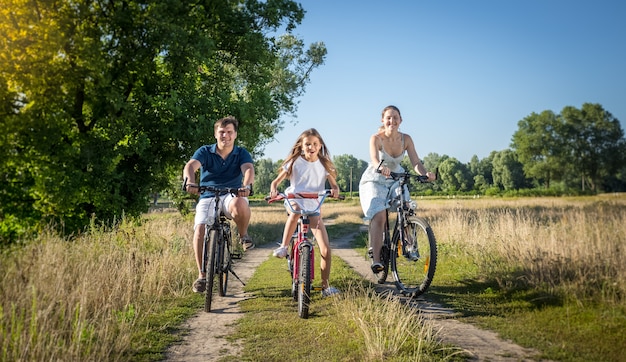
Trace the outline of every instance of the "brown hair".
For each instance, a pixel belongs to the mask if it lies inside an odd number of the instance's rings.
[[[214,131],[215,131],[220,127],[225,127],[230,124],[232,124],[234,128],[235,132],[238,132],[238,120],[233,116],[226,116],[216,121],[214,125]]]
[[[294,161],[302,155],[302,144],[304,138],[313,136],[319,139],[321,146],[318,157],[325,169],[332,177],[336,177],[336,169],[331,159],[330,155],[323,139],[317,130],[312,128],[301,133],[291,150],[290,153],[283,163],[282,166],[289,164],[289,168],[287,171],[287,176],[291,175],[293,169]]]

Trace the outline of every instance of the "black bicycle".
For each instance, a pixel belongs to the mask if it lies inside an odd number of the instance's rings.
[[[412,178],[421,183],[428,183],[428,176],[414,175],[409,172],[399,173],[392,172],[389,177],[396,181],[391,188],[388,200],[396,216],[394,226],[390,229],[390,209],[386,209],[384,230],[381,251],[381,263],[384,269],[378,273],[378,283],[385,283],[390,269],[393,273],[396,286],[402,294],[414,297],[421,295],[428,289],[434,277],[437,261],[437,246],[435,237],[432,229],[426,220],[415,215],[415,205],[406,192],[410,187]],[[369,254],[370,258],[374,258],[370,247]]]
[[[220,211],[220,197],[229,193],[235,195],[239,192],[237,188],[223,188],[208,186],[187,185],[186,177],[181,188],[185,191],[187,186],[197,188],[200,193],[205,192],[213,192],[215,200],[215,207],[213,220],[207,220],[203,241],[202,261],[201,270],[205,277],[206,287],[204,312],[210,312],[212,303],[214,284],[218,286],[218,294],[222,297],[226,295],[228,283],[229,274],[233,274],[245,287],[245,284],[237,275],[232,268],[233,264],[232,260],[241,258],[241,253],[233,250],[231,227],[229,219]]]

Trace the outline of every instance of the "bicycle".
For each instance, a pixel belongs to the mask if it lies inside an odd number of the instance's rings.
[[[245,287],[245,284],[237,275],[232,268],[233,264],[232,260],[241,258],[241,253],[232,251],[232,242],[231,225],[229,219],[220,211],[220,196],[228,194],[237,194],[239,190],[236,188],[224,188],[208,186],[187,185],[187,179],[185,178],[181,189],[185,191],[187,186],[197,188],[200,193],[205,192],[213,192],[215,201],[213,221],[207,220],[203,241],[202,259],[201,272],[205,274],[205,278],[206,286],[204,312],[210,312],[213,298],[213,292],[214,284],[218,285],[218,295],[222,297],[226,295],[229,276],[230,273],[241,282]]]
[[[385,283],[391,268],[397,289],[404,295],[415,297],[424,294],[431,284],[435,273],[437,261],[437,246],[434,232],[426,220],[415,215],[415,203],[405,193],[405,185],[408,191],[412,178],[421,183],[428,183],[428,176],[414,175],[407,171],[402,173],[391,173],[389,177],[396,181],[392,186],[389,193],[389,200],[391,207],[385,210],[385,220],[381,253],[381,263],[384,269],[378,273],[378,284]],[[390,208],[395,209],[396,217],[394,227],[390,228]],[[373,259],[373,253],[370,247],[368,251],[369,257]],[[380,173],[379,167],[376,171]]]
[[[314,278],[315,261],[314,244],[308,237],[309,227],[310,221],[308,216],[318,213],[323,203],[327,196],[331,195],[331,190],[325,190],[320,192],[304,192],[284,194],[280,193],[273,198],[269,196],[265,198],[268,203],[288,199],[318,199],[318,204],[313,210],[295,209],[291,202],[286,202],[291,212],[300,215],[296,230],[289,245],[287,258],[289,270],[292,276],[292,296],[294,300],[298,302],[298,308],[299,318],[308,319],[312,285]],[[344,196],[337,197],[342,200]]]

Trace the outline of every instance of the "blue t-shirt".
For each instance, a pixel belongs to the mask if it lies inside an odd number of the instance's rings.
[[[249,152],[245,149],[235,145],[233,151],[224,160],[220,155],[216,153],[216,144],[212,144],[203,146],[196,150],[192,158],[201,162],[200,177],[200,186],[207,186],[234,188],[238,188],[242,186],[243,175],[241,171],[241,166],[246,163],[252,163],[253,161]],[[214,197],[213,193],[204,192],[200,198]]]

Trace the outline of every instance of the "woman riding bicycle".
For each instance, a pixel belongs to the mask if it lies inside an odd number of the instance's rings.
[[[336,180],[336,170],[321,136],[316,129],[311,128],[302,133],[292,148],[290,154],[284,162],[278,176],[271,182],[270,196],[275,198],[278,193],[277,187],[283,180],[289,178],[290,186],[285,190],[284,194],[302,192],[318,192],[325,189],[326,179],[331,185],[331,197],[339,197],[339,190]],[[340,292],[335,288],[328,285],[331,266],[331,252],[328,234],[322,219],[319,214],[309,215],[311,228],[319,247],[321,258],[320,264],[321,272],[322,296],[329,296]],[[291,213],[289,207],[285,206],[289,215],[284,228],[281,246],[274,251],[273,255],[280,258],[285,257],[288,253],[287,248],[298,223],[299,214]],[[315,210],[317,200],[292,200],[284,200],[293,204],[295,209]],[[306,203],[314,203],[311,207]]]
[[[416,174],[428,176],[430,181],[435,181],[436,175],[427,171],[421,162],[414,146],[412,138],[407,134],[401,133],[399,129],[402,119],[399,109],[391,105],[384,108],[382,112],[381,125],[378,131],[370,137],[369,147],[370,155],[370,164],[363,174],[359,184],[359,196],[365,220],[369,220],[369,235],[370,245],[373,255],[372,271],[377,274],[384,269],[380,261],[380,252],[382,243],[385,218],[385,210],[390,207],[388,202],[390,191],[395,181],[387,177],[393,172],[399,173],[405,171],[400,164],[406,151]]]

